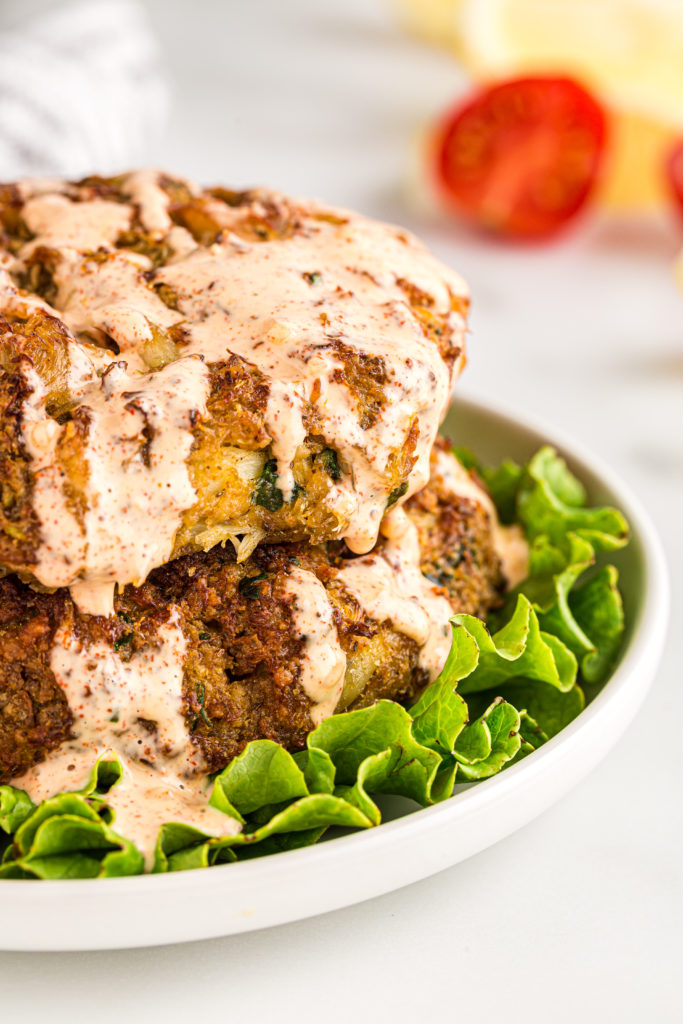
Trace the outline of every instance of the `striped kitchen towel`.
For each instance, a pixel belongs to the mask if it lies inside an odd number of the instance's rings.
[[[158,46],[143,9],[133,0],[81,0],[70,3],[24,9],[24,16],[9,27],[3,27],[0,13],[0,179],[45,175],[76,177],[91,173],[111,173],[137,163],[147,162],[151,147],[164,131],[168,104],[166,84],[160,69]]]

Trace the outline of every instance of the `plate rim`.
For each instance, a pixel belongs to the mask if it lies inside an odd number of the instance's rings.
[[[347,906],[406,885],[474,854],[526,824],[576,785],[606,755],[634,717],[654,680],[663,651],[669,617],[669,579],[664,549],[650,515],[629,485],[600,458],[564,431],[548,425],[539,418],[469,393],[455,397],[451,407],[495,421],[503,430],[507,425],[538,436],[617,495],[641,550],[644,573],[644,588],[628,645],[617,668],[602,691],[578,717],[529,758],[442,803],[416,811],[377,827],[315,846],[202,870],[121,878],[41,881],[37,886],[30,880],[0,880],[0,909],[4,918],[12,914],[46,912],[68,902],[100,896],[102,902],[136,897],[152,891],[154,897],[177,893],[189,897],[228,886],[236,892],[264,876],[287,878],[312,867],[333,873],[338,861],[376,856],[389,847],[413,842],[417,831],[425,841],[456,821],[463,822],[489,810],[493,804],[504,805],[508,793],[535,789],[539,776],[551,777],[580,746],[591,748],[590,738],[607,726],[608,741],[603,741],[559,791],[555,786],[525,814],[516,814],[490,841],[476,842],[471,850],[444,863],[430,862],[423,871],[390,872],[385,886],[375,884],[370,893],[355,895],[331,893],[324,905],[309,906],[303,900],[300,910],[256,916],[259,920],[225,923],[212,930],[205,927],[197,934],[160,934],[152,941],[139,934],[124,941],[102,938],[89,941],[74,936],[73,943],[63,934],[49,941],[36,934],[35,942],[0,934],[0,949],[33,951],[119,948],[186,941],[272,926]]]

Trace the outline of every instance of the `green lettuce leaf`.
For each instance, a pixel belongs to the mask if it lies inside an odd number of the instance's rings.
[[[15,832],[12,845],[6,853],[0,868],[0,877],[19,877],[44,879],[114,877],[141,873],[144,866],[143,857],[131,842],[113,832],[85,797],[75,793],[65,793],[44,801],[27,817]]]
[[[578,586],[569,596],[569,607],[578,625],[591,640],[592,650],[586,651],[581,661],[581,670],[583,678],[587,684],[600,684],[608,677],[617,659],[621,645],[625,625],[622,599],[618,586],[618,573],[616,567],[608,564],[584,583]]]
[[[9,834],[13,834],[34,811],[36,807],[25,792],[4,784],[0,789],[0,829]]]
[[[458,764],[458,777],[470,781],[486,778],[498,773],[504,765],[515,757],[520,749],[522,741],[520,734],[520,714],[511,704],[501,698],[496,698],[480,717],[463,729],[455,742],[454,756]]]
[[[332,794],[334,790],[335,777],[336,771],[334,763],[329,755],[325,750],[314,747],[310,747],[294,755],[294,760],[303,772],[309,793],[325,793]]]
[[[561,640],[577,659],[582,680],[594,689],[608,677],[616,660],[623,635],[624,621],[617,569],[612,565],[597,566],[599,554],[621,548],[628,540],[628,526],[621,513],[610,507],[586,507],[586,491],[561,458],[551,447],[543,447],[524,468],[507,461],[495,470],[478,467],[501,511],[501,518],[514,505],[514,518],[522,524],[530,545],[529,576],[508,597],[504,614],[509,612],[515,599],[522,593],[528,598],[537,613],[541,630]],[[493,616],[493,622],[501,621],[502,616]]]
[[[505,688],[505,696],[514,706],[527,714],[546,738],[551,738],[572,721],[584,709],[585,701],[583,691],[578,685],[563,693],[553,686],[530,680],[516,680]],[[524,736],[528,738],[528,730],[523,730]]]
[[[479,655],[476,667],[459,685],[459,692],[464,695],[477,691],[497,689],[507,681],[517,677],[526,677],[550,683],[565,692],[575,684],[577,669],[576,658],[563,642],[555,636],[541,630],[537,614],[529,601],[523,594],[519,594],[514,612],[508,622],[495,633],[491,635],[482,621],[470,615],[456,615],[453,621],[464,627],[477,644]]]
[[[273,741],[264,739],[251,742],[216,778],[211,803],[226,811],[228,806],[235,810],[240,821],[244,821],[244,816],[266,806],[294,800],[309,793],[304,774],[290,753]],[[225,798],[219,805],[217,791]]]
[[[317,840],[329,826],[353,828],[366,828],[373,824],[359,809],[340,797],[327,794],[311,794],[296,800],[274,813],[265,824],[252,830],[246,822],[244,830],[236,835],[218,838],[209,836],[186,826],[171,824],[162,826],[156,848],[154,871],[159,872],[183,870],[241,859],[246,856],[264,854],[306,845]],[[282,842],[280,837],[289,837]]]
[[[561,542],[568,532],[575,532],[591,543],[596,551],[607,551],[622,547],[628,541],[628,526],[622,514],[609,506],[585,507],[586,495],[584,487],[573,475],[562,458],[552,448],[545,446],[531,459],[521,478],[516,497],[516,516],[530,539],[543,535],[556,542]]]
[[[548,741],[549,737],[544,731],[536,720],[531,716],[527,710],[523,709],[520,712],[520,737],[522,741],[518,758],[534,751]]]
[[[336,771],[337,793],[345,787],[354,787],[359,781],[364,792],[389,793],[410,798],[423,805],[427,805],[441,798],[442,777],[437,777],[442,766],[439,754],[423,744],[413,735],[411,715],[400,705],[392,701],[382,700],[372,706],[325,719],[308,737],[308,747],[324,750],[334,763]]]
[[[480,473],[490,492],[497,509],[501,522],[507,525],[517,522],[517,495],[525,470],[508,458],[495,468],[483,468]]]
[[[496,467],[484,467],[471,452],[458,448],[453,450],[467,468],[474,468],[487,485],[503,523],[517,522],[521,524],[529,541],[543,535],[555,543],[561,543],[568,532],[578,533],[592,544],[596,551],[610,551],[624,546],[628,540],[628,525],[621,512],[608,506],[586,507],[587,496],[583,484],[574,476],[561,456],[551,446],[543,446],[523,468],[508,458]]]
[[[180,823],[165,823],[160,829],[156,843],[153,869],[154,873],[163,873],[171,871],[196,869],[210,866],[210,837],[196,828]]]
[[[468,710],[466,702],[457,690],[459,682],[473,673],[479,660],[479,650],[476,640],[463,625],[457,627],[452,623],[452,643],[446,663],[438,678],[427,688],[410,710],[413,721],[413,734],[420,743],[444,756],[452,752],[456,738],[468,721]]]

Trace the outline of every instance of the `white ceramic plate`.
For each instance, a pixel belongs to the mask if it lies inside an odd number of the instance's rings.
[[[205,870],[166,875],[83,881],[0,881],[1,949],[44,951],[124,948],[201,939],[264,928],[347,906],[407,885],[467,858],[523,826],[563,796],[605,756],[633,718],[656,674],[664,640],[668,608],[667,575],[663,553],[653,526],[637,499],[610,471],[572,441],[517,416],[504,415],[485,404],[458,400],[446,423],[444,433],[473,448],[487,462],[510,456],[523,461],[544,442],[554,443],[587,486],[592,500],[612,502],[626,514],[634,533],[632,543],[614,558],[620,568],[628,626],[623,654],[615,674],[593,703],[565,730],[524,761],[434,807],[407,812],[405,804],[393,802],[391,812],[404,815],[371,830],[300,850]]]

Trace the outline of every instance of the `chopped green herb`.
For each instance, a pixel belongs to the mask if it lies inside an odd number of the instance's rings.
[[[207,632],[203,632],[198,634],[198,636],[199,640],[203,641],[210,640],[211,638],[211,634]]]
[[[293,503],[297,500],[299,496],[305,493],[305,488],[297,482],[295,480],[291,498],[289,503]]]
[[[389,507],[396,503],[407,491],[408,487],[407,481],[404,481],[402,484],[392,490],[387,499],[387,507]]]
[[[320,462],[326,472],[331,478],[335,482],[341,478],[341,472],[336,451],[330,448],[322,450],[316,457],[316,460]]]
[[[117,614],[120,619],[130,625],[132,625],[132,620],[125,612],[119,611]]]
[[[113,647],[114,651],[119,651],[120,647],[126,646],[130,644],[133,638],[133,633],[129,633],[124,635],[119,638],[114,642]]]
[[[301,562],[299,558],[295,556],[288,556],[288,560],[294,564],[299,567],[301,567]]]
[[[207,726],[211,727],[212,723],[210,718],[207,713],[204,706],[205,698],[205,684],[201,683],[197,683],[195,691],[200,710],[192,722],[190,728],[190,732],[193,732],[198,722],[199,718],[202,718]]]
[[[306,282],[310,285],[317,285],[322,280],[322,276],[320,272],[314,271],[316,272],[304,272],[302,276]]]
[[[253,497],[254,502],[272,512],[278,511],[282,507],[284,500],[282,492],[278,485],[277,462],[274,458],[267,461],[256,484]]]
[[[244,577],[238,584],[238,590],[242,596],[250,600],[258,600],[261,595],[261,585],[268,577],[268,572],[262,572],[257,575]]]

